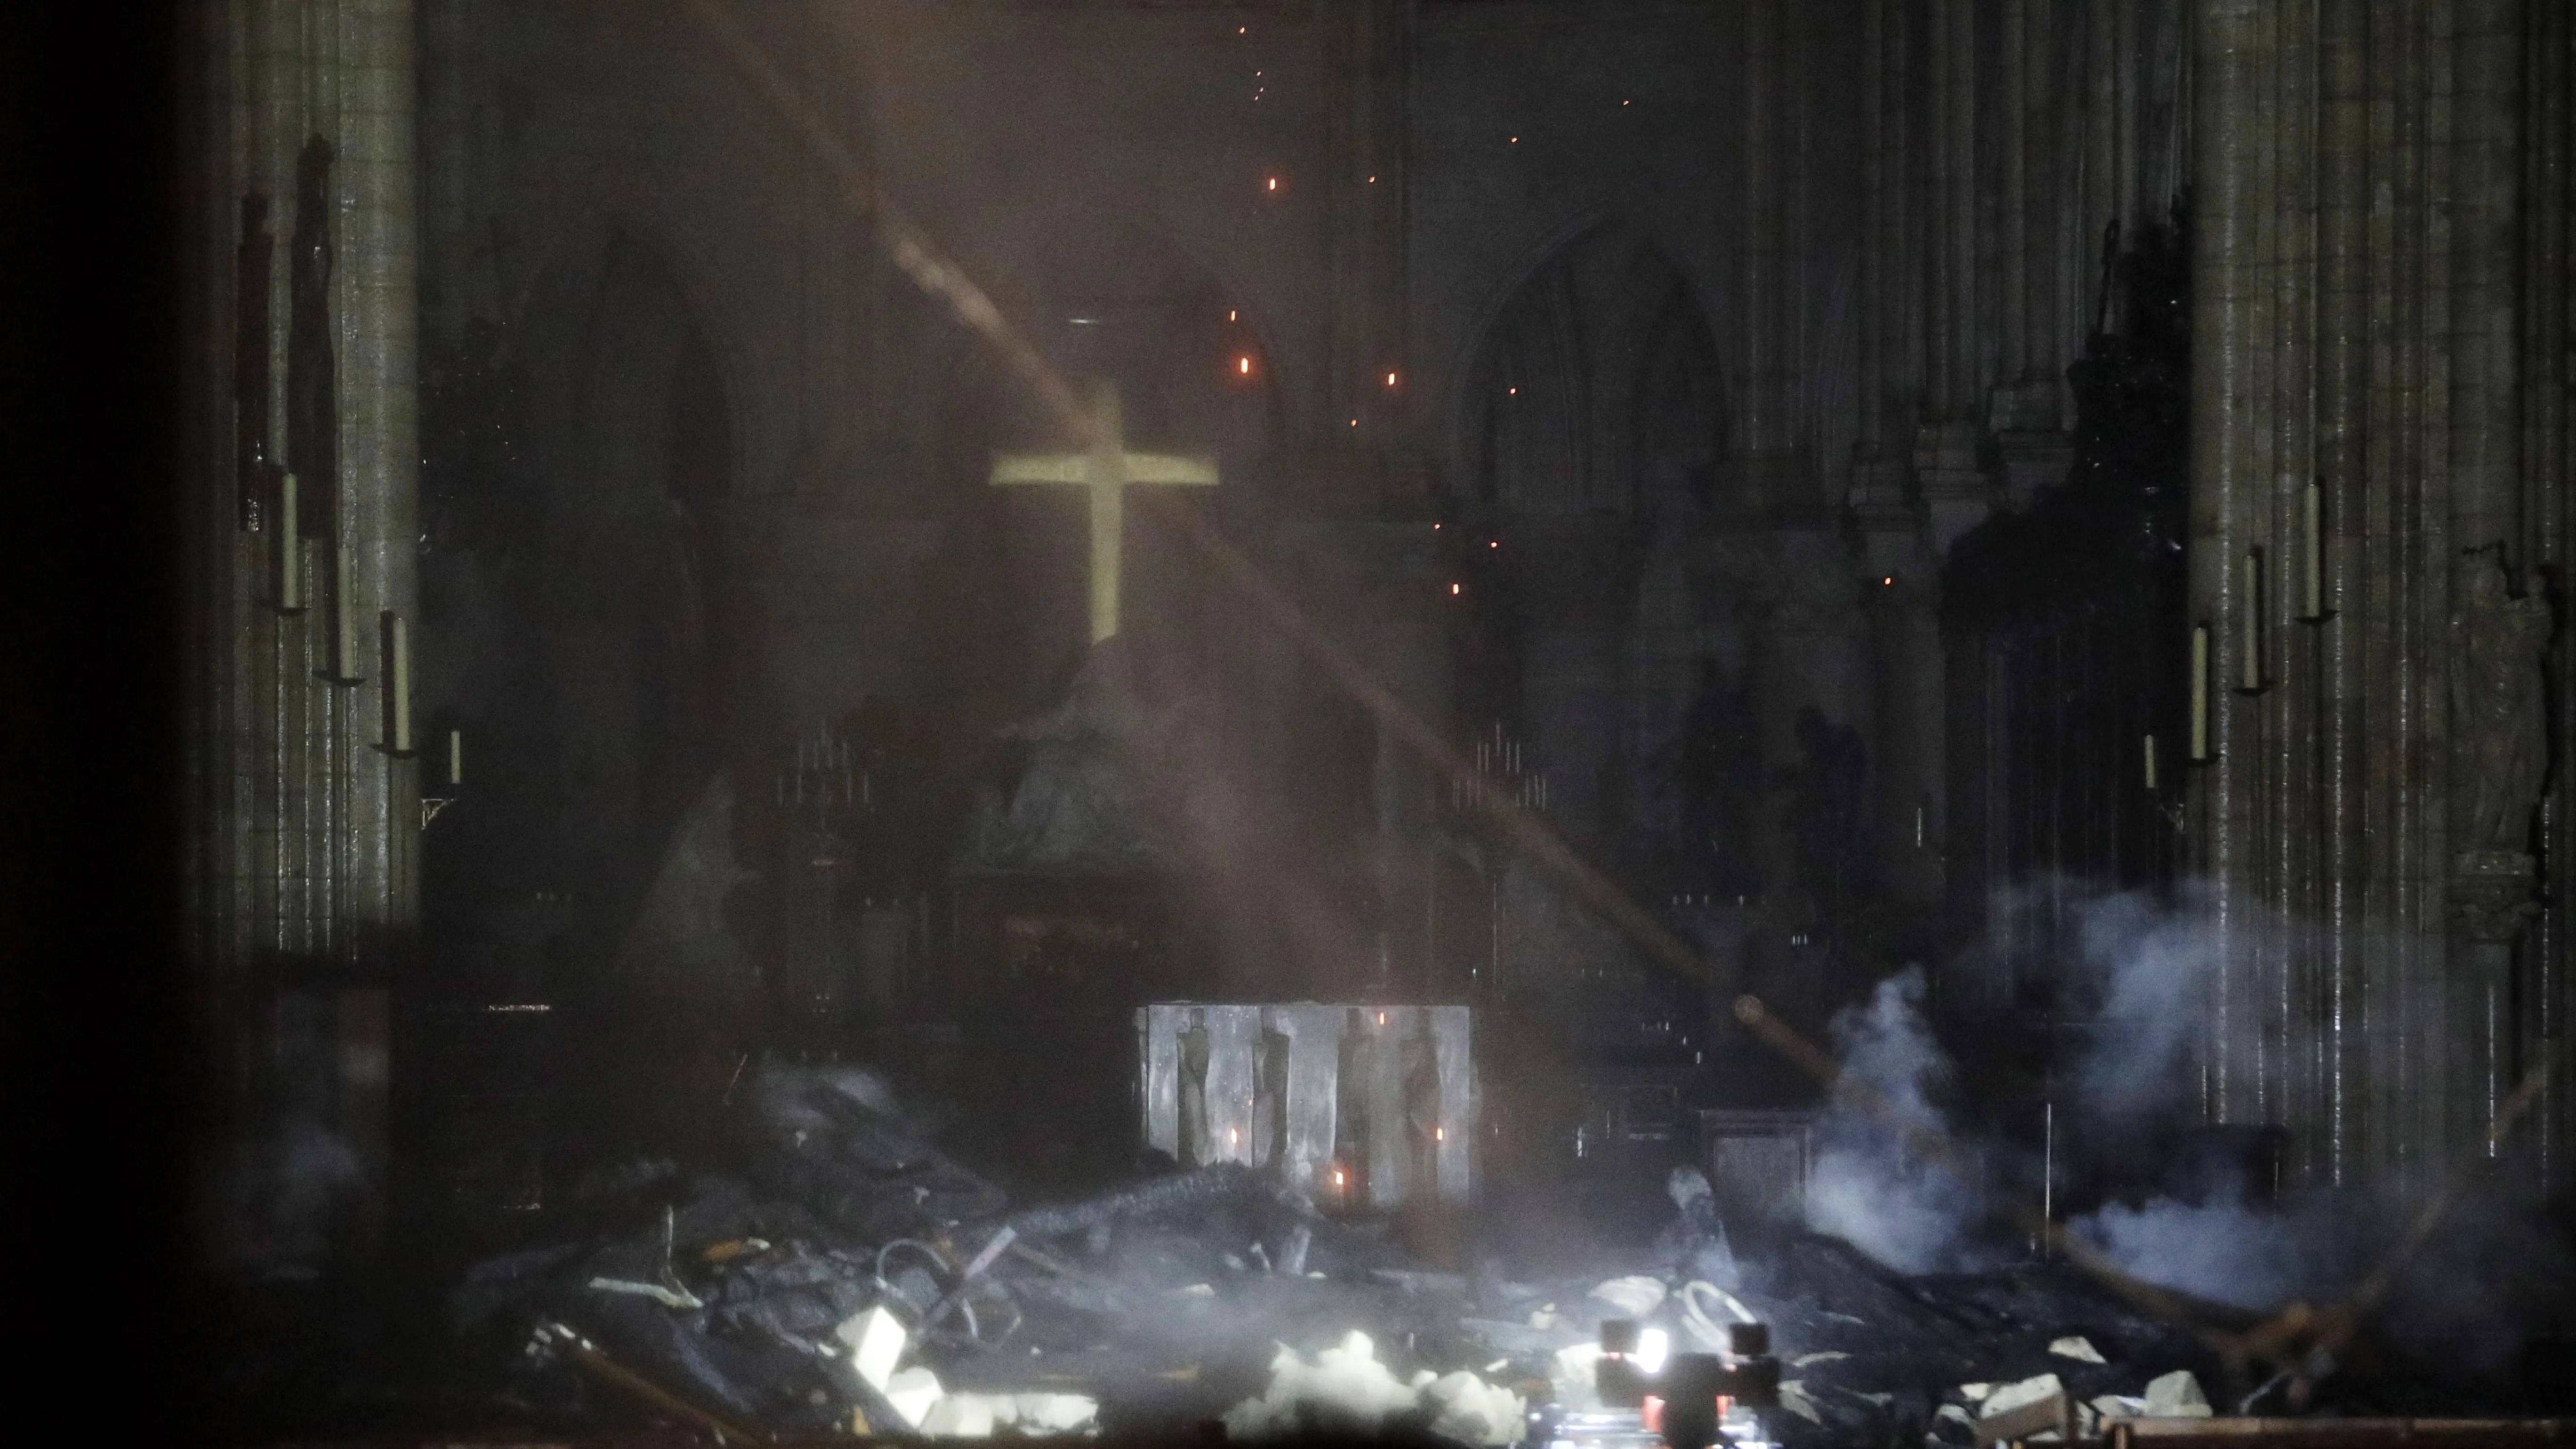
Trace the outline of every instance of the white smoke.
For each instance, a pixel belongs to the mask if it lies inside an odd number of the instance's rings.
[[[1840,1011],[1830,1025],[1842,1071],[1875,1090],[1889,1111],[1884,1116],[1836,1104],[1819,1123],[1819,1153],[1809,1179],[1805,1218],[1810,1229],[1843,1238],[1881,1262],[1903,1272],[1932,1272],[1967,1267],[1967,1232],[1983,1216],[1982,1192],[1949,1166],[1928,1160],[1905,1145],[1905,1128],[1947,1137],[1949,1125],[1933,1098],[1952,1072],[1921,1010],[1926,986],[1923,969],[1914,965],[1880,983],[1869,1002]]]
[[[2071,1234],[2095,1247],[2109,1264],[2132,1276],[2207,1300],[2260,1310],[2327,1293],[2342,1279],[2342,1265],[2348,1255],[2324,1200],[2312,1200],[2295,1211],[2264,1212],[2245,1203],[2240,1192],[2225,1192],[2197,1206],[2161,1197],[2135,1207],[2115,1202],[2068,1224]]]

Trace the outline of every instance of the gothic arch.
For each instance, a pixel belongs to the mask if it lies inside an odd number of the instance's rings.
[[[1594,218],[1570,230],[1504,294],[1484,325],[1458,401],[1463,489],[1483,506],[1518,514],[1659,513],[1686,506],[1709,507],[1725,444],[1726,412],[1720,356],[1706,310],[1682,268],[1657,243],[1625,224]]]
[[[526,394],[532,566],[519,571],[504,606],[522,635],[512,686],[500,692],[509,736],[546,755],[555,781],[545,868],[590,903],[596,939],[614,940],[686,812],[755,723],[749,716],[759,695],[758,630],[732,522],[743,453],[731,370],[668,248],[641,229],[601,215],[581,251],[562,248],[528,290],[518,365]]]

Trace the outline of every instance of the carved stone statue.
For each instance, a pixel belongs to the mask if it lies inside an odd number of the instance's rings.
[[[2539,799],[2547,770],[2547,725],[2542,662],[2554,626],[2549,604],[2537,595],[2511,596],[2500,549],[2489,546],[2468,551],[2466,594],[2455,622],[2460,649],[2453,656],[2450,682],[2453,723],[2468,776],[2465,782],[2468,810],[2459,847],[2463,852],[2526,853],[2531,815]]]

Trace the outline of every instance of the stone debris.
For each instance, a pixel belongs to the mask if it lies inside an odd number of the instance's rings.
[[[1978,1417],[1995,1418],[2019,1409],[2064,1394],[2065,1386],[2056,1374],[2050,1373],[1998,1387],[1982,1398]]]
[[[711,1414],[782,1437],[852,1430],[963,1438],[1163,1429],[1221,1418],[1241,1438],[1326,1426],[1369,1426],[1485,1446],[1517,1442],[1535,1415],[1604,1413],[1596,1370],[1603,1319],[1630,1319],[1677,1355],[1726,1353],[1731,1330],[1758,1321],[1789,1378],[1764,1427],[1786,1449],[1879,1444],[1970,1449],[1981,1426],[2061,1394],[2080,1433],[2118,1419],[2210,1415],[2200,1376],[2217,1370],[2199,1339],[2057,1263],[1921,1277],[1892,1272],[1840,1240],[1770,1227],[1728,1245],[1695,1173],[1674,1174],[1672,1226],[1629,1256],[1582,1273],[1515,1282],[1490,1260],[1423,1263],[1400,1246],[1387,1220],[1334,1215],[1242,1162],[1164,1172],[1083,1202],[1020,1206],[935,1147],[873,1077],[840,1069],[770,1068],[747,1082],[728,1171],[629,1173],[592,1218],[628,1230],[510,1254],[473,1267],[450,1299],[458,1330],[514,1365],[514,1402],[578,1423],[607,1392],[548,1358],[520,1355],[531,1322],[567,1324],[623,1370]]]
[[[2176,1370],[2155,1378],[2147,1383],[2142,1402],[2142,1413],[2149,1417],[2211,1417],[2213,1410],[2196,1376],[2188,1370]]]

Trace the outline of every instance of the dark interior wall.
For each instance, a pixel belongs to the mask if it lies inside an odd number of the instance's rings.
[[[1541,695],[1560,821],[1620,858],[1644,892],[1774,858],[1778,791],[1690,784],[1681,736],[1712,704],[1702,673],[1777,703],[1753,727],[1762,771],[1798,762],[1797,705],[1859,719],[1848,578],[1860,565],[1818,523],[1839,500],[1849,421],[1851,166],[1858,124],[1829,94],[1856,41],[1832,12],[1792,4],[1759,40],[1784,75],[1762,134],[1798,178],[1771,197],[1769,245],[1790,259],[1748,311],[1743,256],[1746,29],[1705,5],[1557,3],[1370,7],[1402,35],[1368,73],[1404,106],[1361,143],[1350,36],[1328,12],[1029,6],[744,7],[749,26],[837,130],[1063,370],[1121,379],[1140,443],[1215,451],[1229,481],[1211,505],[1315,616],[1426,714],[1463,737]],[[883,699],[931,724],[954,768],[997,726],[1053,700],[1080,645],[1081,528],[1075,499],[984,487],[989,450],[1053,441],[1027,396],[884,263],[773,117],[674,11],[632,17],[590,4],[430,0],[448,86],[424,185],[443,325],[495,318],[530,371],[530,466],[549,502],[559,652],[527,666],[557,698],[583,871],[634,882],[679,825],[690,774],[724,752]],[[1401,952],[1431,951],[1409,833],[1429,824],[1425,781],[1279,638],[1242,638],[1240,611],[1147,534],[1130,532],[1130,614],[1176,676],[1225,681],[1206,770],[1239,791],[1237,841],[1284,832],[1309,860],[1310,905],[1240,929],[1244,980],[1369,980]],[[1523,441],[1506,570],[1550,559],[1502,645],[1449,651],[1450,583],[1489,568],[1353,479],[1419,475],[1471,499],[1494,362],[1563,323],[1553,416]],[[1795,373],[1769,411],[1796,435],[1799,479],[1758,511],[1801,516],[1777,563],[1711,563],[1695,529],[1729,509],[1739,367],[1758,332]],[[1395,258],[1387,386],[1346,410],[1356,315],[1377,295],[1350,273],[1355,253]],[[713,397],[723,399],[721,508],[657,475],[691,468],[656,431]],[[739,582],[754,649],[722,647],[710,557]],[[1728,835],[1728,870],[1654,863],[1712,832]],[[616,358],[598,398],[577,397],[584,346]],[[1277,860],[1235,852],[1225,869],[1277,875]],[[623,581],[566,587],[596,557]],[[1403,189],[1379,207],[1355,163]],[[1223,375],[1237,357],[1255,361],[1252,387]]]

